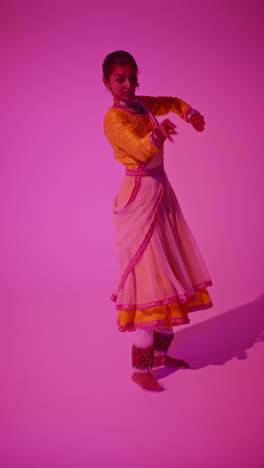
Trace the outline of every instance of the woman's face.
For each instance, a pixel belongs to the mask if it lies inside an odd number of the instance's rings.
[[[109,81],[103,80],[108,89],[110,89],[112,93],[114,98],[120,100],[127,102],[131,102],[134,100],[136,87],[138,86],[137,78],[137,74],[134,69],[132,65],[128,64],[129,65],[116,65],[113,70],[110,76]]]

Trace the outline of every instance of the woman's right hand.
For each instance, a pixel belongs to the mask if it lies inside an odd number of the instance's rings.
[[[156,135],[160,137],[160,138],[164,140],[167,138],[172,142],[174,142],[174,141],[171,136],[172,135],[176,135],[177,133],[175,129],[176,127],[176,125],[168,119],[166,119],[158,125],[155,130]]]

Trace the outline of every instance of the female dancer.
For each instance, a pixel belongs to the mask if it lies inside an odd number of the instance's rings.
[[[167,118],[160,125],[154,117],[174,112],[200,132],[204,130],[204,118],[199,112],[178,98],[162,97],[136,96],[138,84],[138,67],[132,55],[124,51],[116,51],[106,56],[103,65],[103,80],[105,85],[112,93],[114,100],[113,105],[106,113],[104,124],[105,134],[113,148],[115,156],[125,167],[125,174],[118,193],[113,202],[113,215],[116,232],[115,252],[120,268],[120,277],[116,292],[112,296],[118,312],[118,326],[120,331],[135,331],[135,338],[132,350],[133,381],[145,389],[157,391],[164,390],[151,372],[153,366],[165,365],[185,369],[189,365],[183,361],[169,357],[167,353],[173,337],[173,326],[189,323],[188,312],[212,307],[212,303],[206,288],[212,284],[209,274],[166,175],[163,164],[163,145],[166,138],[172,141],[172,135],[176,135],[176,126]]]

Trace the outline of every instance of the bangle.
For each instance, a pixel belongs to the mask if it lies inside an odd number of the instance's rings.
[[[191,118],[195,115],[198,114],[200,114],[199,111],[196,110],[191,108],[192,109],[189,109],[186,113],[184,117],[188,124],[189,123],[190,123]]]
[[[156,129],[157,128],[153,129],[149,135],[149,139],[150,143],[156,146],[161,146],[164,142],[165,138],[161,135],[157,135]]]

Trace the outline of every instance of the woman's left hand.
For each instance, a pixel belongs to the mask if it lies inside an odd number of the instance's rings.
[[[205,124],[204,117],[200,114],[196,114],[191,117],[190,122],[196,131],[201,132],[204,130]]]

